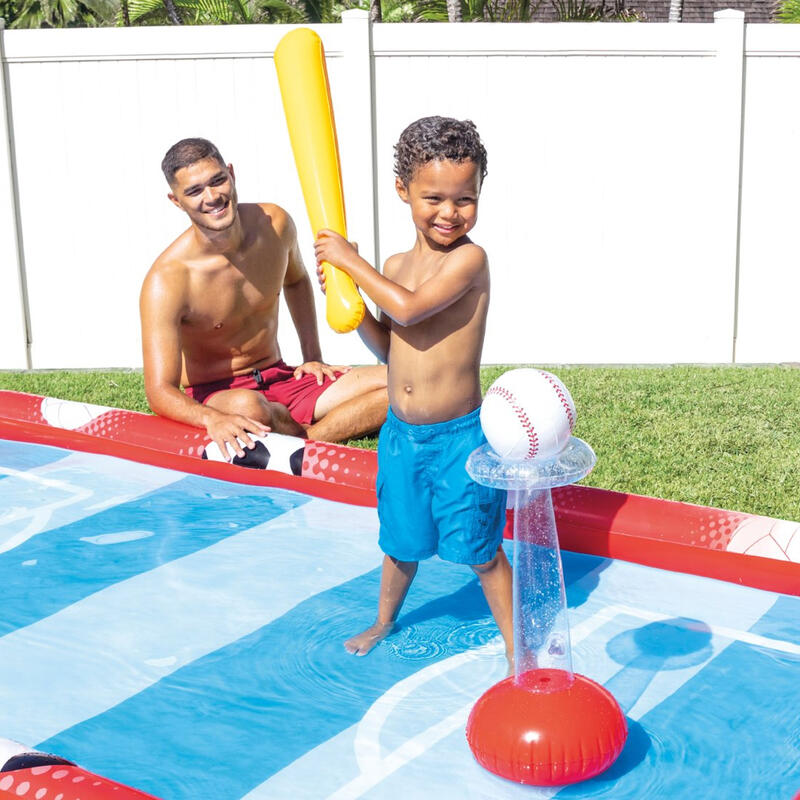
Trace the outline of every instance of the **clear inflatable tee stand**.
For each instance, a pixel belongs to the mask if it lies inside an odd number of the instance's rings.
[[[486,444],[471,453],[465,466],[472,479],[481,484],[510,491],[514,513],[513,593],[514,611],[514,675],[491,687],[474,705],[467,727],[467,737],[475,758],[490,771],[518,782],[544,786],[565,784],[587,779],[610,767],[621,751],[627,735],[626,721],[615,699],[604,687],[573,671],[561,557],[550,490],[583,479],[593,468],[597,458],[589,445],[573,436],[565,448],[548,460],[504,461]]]
[[[467,462],[467,472],[477,483],[510,491],[514,510],[514,668],[517,679],[530,669],[551,668],[563,671],[567,682],[572,683],[572,658],[561,560],[550,489],[573,483],[588,475],[597,460],[593,450],[582,440],[572,437],[564,450],[552,459],[510,462],[502,460],[487,444],[472,453]]]

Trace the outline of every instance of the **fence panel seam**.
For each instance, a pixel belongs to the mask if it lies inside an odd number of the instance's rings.
[[[5,20],[0,17],[0,87],[2,91],[2,114],[9,174],[9,188],[13,218],[14,240],[14,248],[16,257],[19,299],[21,304],[24,330],[25,362],[28,370],[32,368],[31,352],[32,338],[30,307],[27,286],[26,268],[19,196],[15,141],[11,96],[10,77],[5,52]]]

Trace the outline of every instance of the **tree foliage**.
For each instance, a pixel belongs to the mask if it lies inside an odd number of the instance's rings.
[[[779,22],[786,23],[800,23],[800,0],[783,0],[778,6],[776,17]]]
[[[10,28],[49,28],[72,27],[91,27],[104,24],[115,17],[117,9],[116,0],[21,0]]]
[[[548,18],[563,21],[637,20],[640,15],[624,6],[624,0],[0,0],[0,12],[14,28],[67,27],[109,25],[188,25],[272,23],[313,23],[338,21],[344,9],[356,7],[369,8],[372,19],[388,22],[485,21],[500,22],[533,20],[542,7],[549,9]],[[779,17],[783,21],[797,21],[800,16],[800,0],[783,0]]]
[[[11,26],[16,18],[19,4],[16,0],[0,0],[0,16],[5,22],[7,26]]]
[[[331,22],[339,20],[343,6],[333,0],[0,0],[0,13],[14,28],[69,27],[81,27],[107,25],[181,25],[276,23],[306,23]]]
[[[172,14],[164,0],[128,0],[128,11],[131,25],[206,24],[240,24],[278,22],[303,22],[307,20],[302,8],[292,5],[284,0],[171,0],[180,23],[176,23]]]
[[[527,22],[535,19],[537,12],[544,7],[551,9],[550,19],[554,16],[559,21],[600,21],[604,20],[633,21],[639,19],[637,12],[629,9],[624,5],[624,0],[454,0],[460,5],[460,17],[452,11],[453,0],[410,0],[399,7],[409,10],[402,21],[451,21]],[[394,21],[391,17],[391,10],[387,15],[387,6],[392,7],[392,0],[384,0],[384,19]],[[800,2],[800,0],[786,0],[790,2]]]

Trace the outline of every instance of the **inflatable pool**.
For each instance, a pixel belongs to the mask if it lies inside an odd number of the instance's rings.
[[[375,456],[374,452],[271,435],[261,442],[257,468],[251,469],[214,460],[203,432],[148,415],[10,392],[0,392],[0,439],[124,458],[145,464],[226,481],[233,485],[271,487],[370,509],[374,504]],[[790,560],[798,546],[795,523],[582,487],[553,492],[561,543],[565,550],[637,563],[678,573],[707,576],[783,594],[800,594],[800,564]],[[24,746],[0,741],[0,798],[28,797],[94,800],[178,796],[155,785],[154,794],[145,794],[95,774],[114,774],[102,761],[92,761],[89,772],[62,758],[37,753]],[[646,623],[644,629],[661,635],[664,630],[684,633],[690,644],[676,642],[672,653],[651,654],[638,638],[622,630],[606,646],[614,663],[630,663],[627,672],[638,680],[636,689],[620,690],[623,696],[639,697],[642,677],[653,663],[667,663],[671,681],[707,657],[715,636],[731,636],[732,624],[707,627],[673,612],[672,617],[636,609],[628,595],[636,590],[627,578],[625,603],[608,606],[623,621],[632,616]],[[76,752],[57,731],[91,727],[83,710],[72,719],[67,710],[57,710],[65,719],[57,723],[21,725],[19,731],[31,733],[22,740],[57,753]],[[796,657],[800,649],[790,641],[779,645],[772,639],[787,623],[772,622],[772,630],[762,620],[762,633],[736,634],[757,649],[780,647],[778,661]],[[100,583],[70,589],[60,603],[68,610],[103,593],[99,568],[92,577]],[[23,475],[20,464],[45,465],[56,456],[36,453],[14,457],[16,466],[1,473],[7,484]],[[289,764],[264,784],[271,787],[252,797],[281,797],[280,786],[293,784],[292,770]],[[98,552],[128,541],[120,534],[96,533],[79,538]],[[17,623],[7,614],[5,640],[12,640],[14,626],[28,626],[37,617],[31,609],[16,609]],[[418,687],[422,678],[395,676],[396,686],[388,691],[394,707],[412,681]],[[353,545],[336,525],[359,526],[348,519],[342,523],[331,522],[325,538],[339,534],[348,553]],[[382,712],[369,711],[359,725],[359,731],[390,714],[385,704]],[[321,747],[309,746],[301,760],[313,769]],[[353,555],[355,574],[375,556],[371,552]],[[128,784],[147,786],[146,776],[115,774]],[[114,498],[96,498],[84,501],[88,508],[102,508]],[[393,671],[420,656],[407,654],[391,662]],[[106,458],[102,468],[124,472],[123,462]],[[23,547],[17,547],[23,566],[37,562]],[[42,476],[42,486],[61,492],[59,481]],[[33,708],[30,698],[20,687],[19,708]],[[38,603],[52,603],[42,586],[37,583]],[[105,742],[108,736],[92,728],[86,737]],[[148,668],[158,671],[167,658],[152,658]],[[462,654],[451,657],[455,670],[465,667]],[[138,712],[123,725],[125,731],[135,730]],[[579,641],[588,622],[579,621],[574,634]],[[166,556],[159,549],[156,560],[144,571],[158,566]],[[115,700],[110,707],[123,709],[130,701]],[[107,739],[127,748],[126,739]],[[607,623],[612,612],[604,610],[600,616]],[[366,662],[381,666],[376,654]],[[115,654],[111,663],[122,663],[125,659]],[[15,704],[7,698],[5,704],[10,713]],[[566,571],[574,573],[577,567],[567,562]],[[359,763],[368,761],[366,751],[359,756]],[[135,529],[124,536],[145,535]],[[115,763],[113,751],[107,757],[110,765]],[[753,619],[764,614],[769,600]],[[156,483],[175,479],[158,476]],[[5,650],[1,660],[12,661]],[[435,594],[441,592],[441,583],[436,583]],[[232,791],[226,798],[243,796]]]
[[[0,390],[0,437],[116,456],[196,474],[253,485],[293,488],[315,496],[369,506],[375,506],[376,452],[270,433],[248,457],[253,470],[222,461],[202,430],[142,413]],[[665,569],[704,576],[783,593],[800,595],[800,523],[582,486],[554,489],[553,498],[561,549],[624,560]]]

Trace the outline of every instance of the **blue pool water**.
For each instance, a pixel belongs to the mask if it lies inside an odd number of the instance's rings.
[[[789,798],[800,786],[800,599],[584,555],[563,554],[576,669],[610,688],[628,717],[630,737],[621,757],[608,772],[586,783],[557,790],[512,785],[484,771],[474,763],[463,736],[466,717],[475,698],[504,675],[504,659],[488,609],[471,570],[431,560],[422,565],[401,618],[402,629],[365,658],[348,656],[341,642],[374,619],[380,565],[375,511],[283,491],[221,482],[105,457],[0,441],[0,735],[61,754],[88,769],[168,799],[252,800],[378,798],[494,799],[517,798]]]

